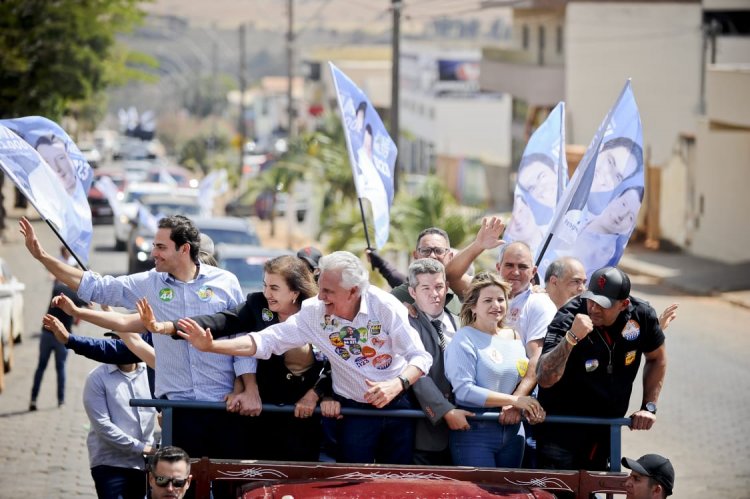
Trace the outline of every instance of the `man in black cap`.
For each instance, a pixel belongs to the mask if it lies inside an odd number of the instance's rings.
[[[669,459],[657,454],[647,454],[636,460],[625,457],[622,458],[622,465],[632,471],[625,484],[628,499],[663,499],[672,494],[673,490],[675,475],[674,469]]]
[[[318,271],[318,263],[322,255],[321,251],[314,247],[310,246],[306,246],[298,251],[296,256],[306,262],[317,279]]]
[[[640,409],[631,414],[631,430],[649,430],[656,419],[657,402],[662,387],[667,365],[664,337],[656,311],[644,300],[630,296],[630,278],[616,267],[605,267],[592,273],[587,291],[562,306],[549,326],[537,371],[540,402],[549,415],[619,418],[626,414],[634,381],[643,355],[645,359],[643,374],[643,397]],[[539,468],[607,470],[610,450],[608,426],[568,425],[546,423],[538,427]]]

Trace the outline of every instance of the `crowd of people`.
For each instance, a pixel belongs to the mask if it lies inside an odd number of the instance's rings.
[[[370,261],[389,281],[391,293],[370,284],[370,274],[359,256],[339,250],[323,256],[315,248],[271,259],[264,266],[263,291],[242,296],[236,276],[212,265],[210,243],[185,216],[176,215],[160,219],[153,245],[154,270],[116,277],[84,271],[46,252],[25,218],[19,224],[29,252],[56,278],[55,298],[43,328],[67,348],[103,363],[87,377],[83,404],[92,423],[88,441],[92,475],[100,497],[143,497],[147,487],[188,490],[190,482],[188,455],[317,462],[323,449],[339,462],[502,467],[538,466],[549,469],[609,470],[609,428],[545,423],[546,415],[618,418],[627,415],[632,387],[643,359],[643,397],[639,409],[629,414],[633,430],[649,430],[655,422],[657,406],[666,371],[665,329],[676,316],[676,305],[659,314],[646,302],[630,294],[630,278],[616,267],[604,267],[587,278],[583,265],[573,257],[562,257],[547,267],[543,288],[533,285],[536,272],[530,248],[522,242],[503,244],[504,223],[497,217],[485,218],[473,242],[459,252],[452,249],[446,231],[432,227],[420,233],[407,274],[402,275],[373,250],[366,250]],[[176,408],[172,430],[174,446],[156,450],[154,409],[128,407],[129,398],[224,402],[226,411]],[[649,454],[636,461],[624,458],[622,464],[632,470],[629,489],[668,495],[673,491],[674,471],[666,458]],[[69,332],[74,320],[85,320],[117,332],[111,338],[87,338]],[[493,271],[470,272],[482,252],[498,248],[500,256]],[[379,410],[421,408],[424,419],[397,418]],[[266,415],[262,403],[293,406],[293,413]],[[369,416],[342,414],[342,408],[370,408]],[[127,308],[131,313],[93,309],[91,303]],[[35,381],[30,409],[34,410],[39,386]],[[501,413],[498,419],[474,418],[485,413]],[[148,476],[143,456],[154,456]]]

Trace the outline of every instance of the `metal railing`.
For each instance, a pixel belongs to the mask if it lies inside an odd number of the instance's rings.
[[[597,418],[573,416],[547,415],[544,421],[550,423],[579,424],[609,426],[610,430],[610,471],[615,472],[621,471],[621,426],[630,426],[631,418]],[[130,405],[134,407],[154,407],[162,410],[162,445],[171,445],[173,440],[172,428],[173,412],[175,408],[193,409],[226,410],[226,405],[222,402],[192,401],[182,401],[159,399],[130,399]],[[398,409],[366,409],[342,407],[340,411],[342,415],[383,417],[426,418],[425,414],[421,410]],[[281,406],[270,404],[262,404],[262,413],[294,413],[294,406],[290,405]],[[500,416],[500,412],[486,412],[468,419],[488,421],[497,421]],[[316,407],[314,414],[320,414],[320,407]]]

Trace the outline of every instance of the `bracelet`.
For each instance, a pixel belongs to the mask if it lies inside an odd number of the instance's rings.
[[[566,333],[565,337],[568,342],[569,343],[574,346],[578,344],[580,340],[578,338],[570,329]]]

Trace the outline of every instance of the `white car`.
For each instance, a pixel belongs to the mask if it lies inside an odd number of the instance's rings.
[[[26,287],[12,274],[8,263],[0,257],[0,348],[3,363],[0,367],[0,392],[4,387],[4,373],[11,370],[13,362],[13,345],[20,342],[23,329],[24,302],[23,293]]]

